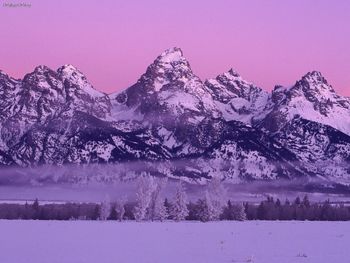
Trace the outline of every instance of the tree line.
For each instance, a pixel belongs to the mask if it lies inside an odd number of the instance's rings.
[[[115,220],[158,221],[171,220],[175,221],[194,220],[203,222],[225,220],[298,220],[321,221],[341,221],[350,220],[350,207],[343,204],[333,205],[327,200],[321,203],[311,203],[307,195],[302,198],[298,197],[292,202],[287,199],[283,203],[278,199],[270,197],[258,204],[233,202],[227,198],[226,190],[220,180],[214,179],[209,183],[203,197],[195,201],[188,202],[186,191],[183,183],[178,182],[175,193],[172,199],[164,198],[164,189],[167,183],[167,179],[157,179],[147,176],[140,176],[138,183],[135,201],[128,201],[124,198],[115,201],[105,200],[100,203],[88,203],[40,204],[37,198],[33,203],[17,204],[0,204],[0,219],[23,219],[46,220]]]
[[[350,207],[342,204],[333,205],[328,199],[321,203],[311,203],[307,195],[306,194],[302,200],[299,196],[291,203],[287,198],[283,204],[279,199],[274,200],[272,197],[268,197],[267,200],[263,201],[258,205],[253,205],[248,203],[244,203],[246,215],[248,220],[292,220],[325,221],[346,221],[350,220]]]

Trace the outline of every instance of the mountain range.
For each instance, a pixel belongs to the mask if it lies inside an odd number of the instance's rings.
[[[81,71],[69,64],[54,70],[40,65],[22,79],[15,79],[0,70],[0,165],[4,167],[22,167],[48,165],[122,164],[129,163],[131,168],[138,163],[160,176],[181,177],[191,180],[200,180],[217,176],[230,181],[265,180],[305,178],[326,180],[346,185],[350,178],[350,98],[338,95],[320,72],[314,71],[307,73],[291,87],[276,86],[272,91],[268,92],[245,80],[233,68],[213,79],[202,80],[194,74],[181,49],[172,48],[163,52],[147,69],[134,85],[120,92],[106,94],[95,90]]]

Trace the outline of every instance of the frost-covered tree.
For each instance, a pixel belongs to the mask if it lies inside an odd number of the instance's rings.
[[[165,198],[164,203],[164,207],[165,205],[168,216],[169,219],[172,219],[171,215],[172,203],[167,199],[169,198]]]
[[[156,199],[155,203],[153,216],[153,220],[157,220],[162,221],[167,219],[168,218],[168,214],[167,209],[165,205],[165,200],[164,202],[163,198],[159,198],[157,199]]]
[[[111,206],[110,201],[108,196],[106,196],[105,200],[101,203],[100,208],[100,212],[99,219],[102,220],[107,220],[109,218],[111,211]]]
[[[136,204],[134,211],[134,216],[137,221],[141,221],[146,219],[146,216],[152,200],[152,194],[154,190],[155,186],[154,178],[150,176],[151,175],[147,173],[143,173],[139,178],[137,183]]]
[[[235,220],[241,221],[245,221],[247,219],[247,215],[246,214],[244,205],[241,203],[234,205],[234,210]]]
[[[165,201],[163,197],[162,198],[162,193],[167,183],[167,178],[161,178],[153,181],[155,182],[154,186],[153,191],[151,195],[151,200],[150,204],[148,208],[148,219],[153,220],[162,220],[166,219],[168,215],[167,212],[164,202]]]
[[[187,197],[186,192],[183,186],[182,182],[179,182],[177,186],[174,202],[171,208],[171,217],[176,221],[180,221],[185,220],[189,213],[187,206]]]
[[[213,201],[213,195],[208,192],[210,191],[206,191],[205,196],[205,201],[207,208],[208,217],[209,221],[216,221],[220,219],[220,216],[223,210],[223,206],[216,201],[215,198]]]
[[[215,214],[215,210],[211,201],[209,194],[207,190],[204,198],[200,199],[195,203],[197,204],[189,204],[189,210],[190,208],[189,215],[189,219],[192,220],[199,220],[203,222],[212,221],[212,220],[216,220],[218,219],[214,216]]]
[[[206,192],[205,198],[205,202],[207,203],[209,215],[209,220],[219,220],[221,214],[222,214],[224,206],[225,206],[227,198],[227,192],[220,179],[216,178],[214,178],[209,182],[208,186],[208,190]]]

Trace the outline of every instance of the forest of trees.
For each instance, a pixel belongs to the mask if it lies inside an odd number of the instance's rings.
[[[209,221],[228,220],[236,220],[240,221],[249,220],[290,220],[329,221],[341,221],[350,220],[350,207],[343,204],[332,205],[329,200],[319,203],[311,203],[307,195],[302,198],[298,197],[292,201],[286,200],[282,202],[278,199],[274,199],[270,197],[258,204],[252,203],[241,203],[235,202],[226,198],[226,190],[219,180],[213,180],[209,183],[204,195],[195,202],[188,202],[185,187],[181,182],[177,185],[175,193],[172,199],[165,198],[163,193],[167,182],[166,179],[155,179],[151,177],[141,176],[138,182],[136,197],[135,201],[127,201],[126,198],[115,201],[106,200],[101,203],[90,203],[40,204],[38,199],[31,203],[21,204],[0,204],[0,219],[22,219],[45,220],[113,220],[160,221],[169,220],[176,221],[193,220],[205,222]]]

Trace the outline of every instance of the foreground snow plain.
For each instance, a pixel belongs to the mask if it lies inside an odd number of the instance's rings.
[[[192,263],[245,262],[278,263],[301,262],[330,263],[334,262],[341,263],[349,262],[350,254],[349,246],[350,240],[350,222],[301,222],[291,221],[287,222],[273,221],[219,222],[206,223],[194,222],[149,222],[145,223],[105,221],[38,221],[0,220],[0,263],[113,263],[120,262],[155,263],[159,262],[176,263]]]

